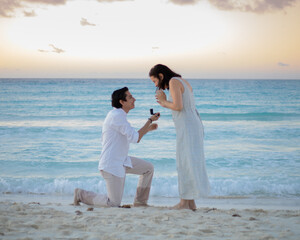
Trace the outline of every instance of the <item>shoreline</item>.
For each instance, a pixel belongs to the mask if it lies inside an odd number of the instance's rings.
[[[72,196],[25,194],[0,194],[0,239],[145,239],[218,239],[286,239],[297,240],[300,234],[300,213],[299,200],[289,205],[281,205],[279,201],[271,203],[270,199],[258,199],[240,198],[210,199],[210,205],[198,199],[196,212],[189,210],[170,210],[170,206],[177,203],[179,199],[175,198],[150,198],[149,203],[150,207],[113,208],[93,207],[87,205],[71,206],[73,200]],[[126,197],[121,204],[132,204],[133,197]],[[259,201],[260,205],[256,205]]]
[[[241,196],[211,196],[209,197],[195,200],[197,208],[212,208],[229,209],[233,208],[238,209],[255,209],[260,208],[270,210],[300,210],[300,199],[298,198],[263,197]],[[10,201],[28,203],[34,201],[34,202],[60,204],[71,204],[73,201],[73,195],[61,194],[51,194],[21,193],[0,193],[0,201]],[[179,198],[173,197],[162,197],[150,196],[148,203],[150,206],[157,207],[171,207],[179,202]],[[125,196],[122,200],[122,204],[132,204],[134,197],[132,196]]]

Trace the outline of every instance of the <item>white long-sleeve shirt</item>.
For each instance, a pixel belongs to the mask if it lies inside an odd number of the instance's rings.
[[[125,167],[129,167],[132,168],[131,158],[128,156],[129,146],[130,143],[138,143],[139,134],[130,124],[127,120],[127,113],[121,108],[115,108],[107,114],[104,122],[102,130],[102,152],[100,158],[98,169],[105,171],[114,175],[118,177],[125,177]]]

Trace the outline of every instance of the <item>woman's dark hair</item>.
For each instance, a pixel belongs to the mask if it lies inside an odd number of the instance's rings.
[[[127,86],[122,88],[114,91],[111,96],[112,100],[112,107],[118,108],[122,108],[122,105],[120,104],[120,100],[126,101],[126,93],[128,90]]]
[[[149,77],[153,76],[159,79],[159,83],[158,85],[159,89],[165,89],[165,88],[169,89],[169,81],[174,77],[181,77],[181,75],[174,72],[169,68],[167,66],[160,64],[158,64],[151,68],[151,69],[149,73]],[[160,73],[164,76],[162,80],[159,76]]]

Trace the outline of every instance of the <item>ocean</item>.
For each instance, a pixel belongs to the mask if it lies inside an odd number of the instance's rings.
[[[128,120],[137,130],[143,126],[149,116],[149,109],[153,108],[155,112],[160,112],[159,128],[155,131],[148,133],[139,144],[131,144],[130,155],[139,157],[153,163],[155,170],[150,197],[163,197],[178,198],[178,189],[175,159],[176,137],[172,116],[170,111],[161,107],[155,100],[155,87],[149,79],[0,79],[0,193],[62,195],[71,196],[77,187],[101,193],[106,192],[105,183],[97,169],[101,148],[101,132],[104,119],[111,107],[111,94],[115,89],[127,86],[136,100],[135,107],[128,115]],[[211,197],[283,198],[300,200],[300,80],[214,80],[188,79],[194,89],[195,101],[203,122],[205,133],[204,144],[207,170],[211,187]],[[136,175],[127,175],[124,196],[129,197],[134,196],[138,179]]]

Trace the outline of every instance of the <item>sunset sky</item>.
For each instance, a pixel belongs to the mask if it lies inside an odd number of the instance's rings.
[[[300,0],[192,0],[62,0],[0,0],[0,78],[30,77],[93,78],[147,78],[149,70],[155,64],[164,63],[187,78],[274,79],[300,79]]]

